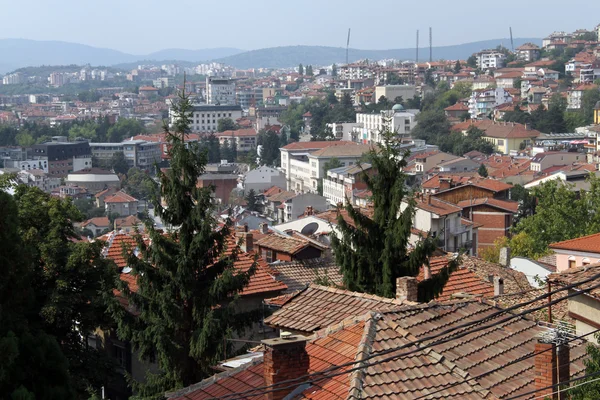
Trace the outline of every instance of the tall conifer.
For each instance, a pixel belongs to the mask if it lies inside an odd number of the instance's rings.
[[[237,252],[231,237],[231,220],[219,228],[213,213],[212,188],[197,188],[197,178],[205,170],[206,154],[196,143],[185,141],[189,132],[192,106],[186,94],[182,93],[174,107],[176,119],[172,131],[165,127],[171,163],[171,169],[159,173],[162,199],[167,204],[164,208],[156,197],[153,201],[157,213],[168,226],[175,227],[172,232],[166,233],[154,228],[150,222],[146,224],[149,241],[145,242],[137,235],[137,249],[130,249],[128,263],[137,280],[138,290],[134,293],[124,284],[119,287],[136,313],[129,313],[124,308],[114,307],[113,311],[117,319],[119,337],[130,341],[134,350],[145,360],[155,360],[160,371],[146,374],[146,382],[131,382],[138,398],[162,398],[164,392],[193,384],[214,373],[211,368],[221,359],[229,345],[227,339],[235,332],[241,332],[254,321],[257,313],[240,313],[236,308],[236,301],[242,288],[246,286],[256,267],[255,263],[246,271],[235,270],[234,263]]]
[[[344,283],[348,289],[388,297],[395,297],[397,277],[417,275],[421,266],[427,263],[436,248],[433,237],[426,237],[409,251],[409,241],[416,202],[410,197],[410,192],[406,185],[406,176],[403,172],[403,167],[407,166],[406,157],[398,148],[394,133],[389,128],[390,121],[386,121],[386,127],[380,132],[383,142],[380,147],[371,149],[366,156],[367,162],[371,164],[374,175],[364,171],[360,175],[371,192],[374,207],[372,216],[368,216],[353,207],[350,201],[344,208],[351,221],[345,220],[341,212],[337,220],[339,235],[332,235],[332,245],[337,262],[341,267]],[[419,285],[419,300],[429,300],[441,292],[450,272],[457,266],[457,262],[453,261],[437,275]],[[408,206],[402,209],[403,199]]]

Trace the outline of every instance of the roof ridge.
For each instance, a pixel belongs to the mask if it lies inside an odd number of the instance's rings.
[[[357,353],[355,359],[356,362],[352,368],[358,368],[350,374],[350,385],[348,399],[362,399],[363,382],[366,374],[365,367],[368,365],[365,360],[371,355],[372,345],[375,339],[377,331],[377,321],[382,319],[382,315],[375,312],[369,312],[370,317],[366,320],[362,337],[357,348]]]
[[[552,243],[548,246],[551,247],[554,245],[569,243],[575,241],[583,239],[588,239],[596,236],[600,236],[600,232],[597,233],[589,235],[586,235],[575,238],[562,241],[553,243]]]
[[[324,290],[341,294],[346,294],[354,297],[375,300],[392,304],[402,305],[403,304],[409,304],[411,303],[403,301],[395,298],[388,298],[370,294],[352,291],[344,289],[333,288],[328,286],[319,285],[319,284],[312,283],[308,286],[314,288],[321,290]]]

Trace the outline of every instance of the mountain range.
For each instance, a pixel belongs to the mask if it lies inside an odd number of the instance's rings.
[[[180,49],[167,49],[144,55],[134,55],[115,50],[74,43],[55,41],[39,41],[24,39],[0,39],[0,73],[6,73],[27,66],[84,64],[109,66],[130,67],[139,63],[146,63],[168,61],[194,62],[217,61],[231,65],[237,68],[281,68],[292,67],[302,63],[306,65],[326,65],[345,62],[346,49],[339,47],[311,46],[285,46],[246,51],[235,48],[219,48],[192,50]],[[465,59],[475,52],[500,45],[510,46],[510,39],[495,39],[448,46],[438,46],[433,48],[433,59]],[[406,49],[374,50],[349,49],[349,60],[369,59],[374,60],[394,58],[404,60],[415,59],[415,48]],[[527,42],[541,44],[541,38],[515,38],[514,41],[515,47]],[[429,59],[429,49],[424,47],[420,49],[420,60]]]

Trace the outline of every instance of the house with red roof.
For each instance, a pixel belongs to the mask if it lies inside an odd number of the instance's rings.
[[[455,104],[445,108],[444,110],[447,117],[450,118],[456,118],[458,119],[462,117],[465,113],[469,113],[469,106],[461,102],[459,102],[455,103]]]
[[[138,206],[138,200],[121,190],[115,193],[110,196],[104,198],[105,209],[107,214],[108,215],[117,213],[120,216],[125,216],[136,215]]]
[[[600,233],[590,235],[563,241],[550,244],[549,247],[555,254],[557,271],[560,272],[579,267],[584,267],[591,264],[600,263]]]

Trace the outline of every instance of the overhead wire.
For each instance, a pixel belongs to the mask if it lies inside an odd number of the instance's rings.
[[[330,372],[357,364],[356,361],[349,362],[333,366],[325,370],[304,375],[300,377],[279,382],[271,385],[267,385],[242,392],[230,394],[214,398],[215,399],[225,399],[261,391],[260,394],[264,394],[293,388],[305,383],[312,383],[369,367],[374,364],[364,362],[401,350],[408,347],[415,346],[423,342],[432,340],[445,335],[449,335],[447,338],[429,343],[410,351],[383,359],[377,360],[377,363],[386,362],[418,352],[422,352],[428,348],[454,340],[509,321],[515,318],[523,316],[558,303],[569,298],[577,296],[584,292],[600,287],[600,283],[551,301],[543,305],[535,307],[494,322],[492,326],[483,326],[470,331],[463,330],[459,333],[452,333],[458,330],[465,329],[492,319],[500,315],[517,309],[547,298],[559,292],[572,289],[576,287],[600,278],[600,273],[591,277],[559,288],[532,299],[495,312],[479,320],[468,322],[432,335],[404,344],[393,349],[389,349],[366,357],[360,361],[363,365],[332,374]],[[276,389],[271,388],[294,382],[300,382]],[[316,379],[307,379],[316,376],[321,376]]]
[[[544,390],[557,388],[557,387],[581,380],[591,377],[595,376],[600,375],[600,371],[598,371],[593,373],[584,375],[580,377],[571,379],[567,381],[561,382],[541,388],[524,393],[514,396],[503,399],[504,400],[513,400],[521,398]],[[590,380],[579,385],[574,386],[570,387],[571,389],[578,386],[582,386],[583,384],[592,383]],[[552,395],[550,394],[546,394],[541,398],[546,397]],[[562,392],[568,390],[569,388],[565,388]],[[561,392],[560,390],[554,393]]]

